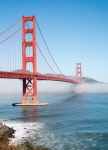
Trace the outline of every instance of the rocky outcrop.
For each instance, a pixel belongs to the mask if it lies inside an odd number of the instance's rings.
[[[13,137],[13,135],[15,131],[13,128],[9,128],[8,126],[4,125],[1,123],[0,124],[0,136],[4,135],[8,137]]]

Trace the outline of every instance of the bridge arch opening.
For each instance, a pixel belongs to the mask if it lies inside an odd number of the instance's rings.
[[[25,29],[29,29],[28,28],[30,29],[33,28],[33,24],[31,20],[30,19],[29,17],[25,23],[24,22],[25,28]]]
[[[33,50],[32,46],[28,46],[30,47],[26,47],[26,57],[30,57],[33,56]]]
[[[25,38],[26,42],[31,41],[33,41],[33,37],[32,33],[26,33]],[[27,29],[28,31],[30,30],[28,29]]]

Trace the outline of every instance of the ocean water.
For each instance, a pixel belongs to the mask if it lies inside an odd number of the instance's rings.
[[[9,95],[4,94],[0,95],[0,121],[9,126],[14,128],[16,130],[15,134],[15,138],[13,138],[11,142],[15,144],[20,144],[27,140],[31,141],[35,145],[41,145],[45,147],[51,148],[53,150],[101,150],[108,149],[108,93],[91,93],[73,94],[60,94],[56,95],[48,94],[39,94],[38,98],[40,102],[48,102],[48,106],[42,106],[38,107],[34,106],[24,107],[12,106],[11,104],[15,102],[21,102],[21,94],[7,94]]]

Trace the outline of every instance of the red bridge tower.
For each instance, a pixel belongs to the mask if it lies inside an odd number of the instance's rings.
[[[76,80],[79,81],[80,85],[82,82],[82,68],[81,63],[76,63]]]
[[[28,17],[24,17],[23,15],[22,20],[22,73],[25,74],[26,74],[26,67],[27,63],[31,62],[33,67],[33,74],[35,74],[37,73],[37,66],[36,62],[37,64],[36,57],[36,33],[35,20],[35,16]],[[38,103],[37,96],[37,81],[36,76],[33,75],[33,78],[31,79],[23,79],[23,89],[22,104],[34,103]],[[26,54],[26,48],[30,46],[32,49],[32,54],[34,54],[30,57],[27,57]],[[27,41],[26,38],[26,34],[27,34],[30,33],[32,34],[32,41]],[[33,22],[32,23],[32,28],[25,28],[25,24],[29,21]],[[28,101],[28,97],[32,97],[29,99]],[[33,100],[30,100],[31,99]]]

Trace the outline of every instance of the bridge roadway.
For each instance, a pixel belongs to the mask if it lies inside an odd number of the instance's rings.
[[[77,80],[71,79],[66,78],[57,76],[53,76],[38,74],[27,74],[29,73],[25,74],[16,72],[10,72],[0,71],[0,78],[15,79],[33,79],[34,76],[36,76],[37,80],[45,80],[56,81],[67,82],[75,84],[80,84]]]

